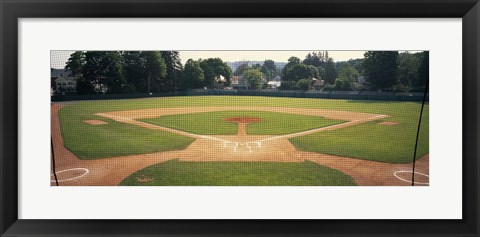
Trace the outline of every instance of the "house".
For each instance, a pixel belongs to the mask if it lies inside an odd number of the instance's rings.
[[[274,89],[274,90],[278,89],[281,85],[281,81],[278,81],[272,80],[268,82],[267,83],[267,88],[270,89]]]
[[[76,79],[71,78],[73,77],[67,77],[65,78],[61,76],[55,80],[55,90],[59,92],[75,92],[76,90]]]
[[[278,74],[276,77],[271,80],[272,81],[281,81],[281,78]]]
[[[54,93],[57,92],[75,92],[76,90],[77,79],[80,77],[72,75],[72,72],[68,70],[62,69],[57,69],[51,68],[51,89]]]
[[[325,83],[323,79],[312,78],[312,82],[311,86],[312,86],[317,90],[321,89],[324,85]]]
[[[245,90],[249,88],[247,80],[242,76],[236,76],[236,83],[234,86],[232,83],[232,87],[235,89],[240,90]]]
[[[215,82],[218,83],[225,83],[227,81],[224,76],[220,75],[219,75],[215,77]]]
[[[223,75],[219,75],[215,77],[214,82],[215,88],[219,89],[223,89],[225,85],[226,81],[227,82],[226,78]]]
[[[239,76],[232,76],[231,81],[231,86],[234,87],[238,85],[239,83]]]

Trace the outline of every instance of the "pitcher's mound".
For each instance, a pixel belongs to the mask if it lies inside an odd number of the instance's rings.
[[[236,117],[232,117],[223,119],[225,120],[225,121],[241,123],[248,123],[259,122],[262,120],[259,118],[257,118],[245,116],[240,116]]]
[[[381,122],[377,124],[389,126],[397,125],[400,123],[396,122],[390,122],[384,121],[386,122]]]
[[[109,123],[99,120],[84,120],[83,122],[87,124],[94,125],[98,125],[107,124]]]

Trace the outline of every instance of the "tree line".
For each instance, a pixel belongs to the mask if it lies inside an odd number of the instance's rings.
[[[178,51],[77,51],[71,54],[64,69],[71,71],[73,76],[78,76],[77,85],[77,94],[114,93],[136,93],[169,92],[181,90],[204,88],[222,88],[230,85],[233,76],[241,76],[247,83],[249,89],[261,89],[266,87],[265,82],[272,80],[277,76],[281,77],[281,90],[307,90],[311,89],[328,90],[369,90],[392,91],[424,91],[426,82],[429,78],[429,51],[412,53],[393,51],[367,51],[362,59],[354,59],[344,62],[337,62],[326,52],[309,52],[303,60],[296,57],[290,57],[282,70],[278,69],[273,60],[265,60],[262,64],[258,63],[251,66],[246,62],[240,64],[233,73],[231,68],[219,58],[211,58],[195,60],[189,59],[183,66]],[[222,82],[219,77],[223,76]]]
[[[424,91],[426,83],[429,78],[429,52],[427,51],[412,53],[408,52],[388,51],[367,51],[362,59],[352,59],[345,62],[334,62],[333,58],[329,57],[328,52],[309,52],[304,60],[294,57],[290,57],[282,72],[282,84],[280,89],[289,90],[307,90],[311,89],[315,79],[322,80],[321,90],[338,90],[342,91],[365,90],[392,91],[404,92],[415,91]]]
[[[249,66],[249,62],[244,62],[239,65],[233,74],[235,76],[243,77],[247,84],[248,89],[252,89],[255,90],[265,88],[266,86],[265,82],[272,80],[280,74],[280,73],[273,60],[267,59],[262,64],[258,63]]]
[[[329,56],[327,51],[323,52],[316,52],[308,53],[303,61],[296,57],[290,57],[282,72],[282,82],[281,89],[289,90],[293,89],[308,90],[314,79],[315,80],[323,80],[327,84],[333,84],[337,76],[337,72],[333,58]]]
[[[373,85],[375,89],[380,90],[403,91],[425,91],[426,83],[429,79],[429,52],[426,51],[414,53],[393,51],[367,51],[364,56],[365,57],[362,63],[362,65],[367,81]]]
[[[211,88],[215,86],[216,78],[221,74],[225,79],[224,84],[228,84],[232,75],[230,67],[219,58],[212,58],[196,60],[189,59],[183,67],[180,59],[178,51],[77,51],[71,54],[66,64],[65,69],[71,71],[73,76],[79,77],[77,81],[77,94],[85,94],[108,93],[112,94],[133,93],[172,92],[172,91],[200,88]]]

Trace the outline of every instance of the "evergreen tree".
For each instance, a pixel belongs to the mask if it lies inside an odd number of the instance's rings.
[[[247,70],[250,69],[250,65],[249,67],[248,62],[242,62],[236,69],[234,73],[232,73],[236,76],[240,76],[244,74],[243,73]]]
[[[328,58],[325,64],[325,70],[323,80],[324,78],[325,83],[332,85],[335,83],[335,79],[337,78],[337,72],[335,64],[332,58]]]
[[[163,51],[162,50],[161,55],[164,60],[167,67],[167,74],[166,79],[161,88],[159,89],[162,91],[173,91],[180,88],[178,88],[179,81],[181,81],[182,66],[180,58],[179,53],[178,51]]]
[[[276,76],[277,70],[277,68],[274,61],[272,60],[265,60],[263,66],[262,64],[261,72],[265,75],[265,79],[268,81],[272,80]]]

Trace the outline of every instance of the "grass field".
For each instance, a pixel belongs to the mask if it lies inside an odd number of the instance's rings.
[[[408,119],[405,117],[398,116],[388,119],[369,122],[368,123],[332,131],[327,131],[289,139],[289,140],[298,150],[330,154],[341,156],[391,163],[408,163],[413,161],[412,159],[414,152],[416,132],[416,127],[418,124],[418,119]],[[428,127],[428,123],[425,123],[421,127],[421,132],[419,136],[419,141],[416,158],[419,158],[428,152]],[[383,121],[391,121],[400,122],[400,125],[390,126],[377,124]],[[428,122],[428,111],[423,119]]]
[[[149,153],[172,150],[180,150],[185,148],[195,140],[195,139],[166,132],[157,130],[153,130],[133,125],[117,122],[113,120],[102,118],[89,113],[84,113],[80,111],[75,111],[75,106],[70,107],[66,107],[60,111],[62,135],[65,147],[82,159],[94,159],[121,156]],[[109,124],[91,126],[82,121],[92,119],[104,121]]]
[[[243,116],[261,119],[261,122],[249,123],[246,128],[247,134],[254,135],[281,135],[304,131],[316,128],[342,123],[343,121],[328,119],[316,116],[310,116],[271,112],[255,111],[220,111],[218,112],[212,112],[185,114],[162,116],[158,118],[144,119],[140,119],[142,121],[179,130],[202,135],[232,135],[237,134],[237,123],[225,121],[226,118]]]
[[[232,186],[338,186],[354,186],[355,183],[352,178],[339,171],[307,161],[301,163],[283,162],[183,162],[176,160],[171,160],[151,166],[136,172],[125,179],[118,185],[131,186]]]
[[[179,149],[187,147],[194,139],[170,133],[141,128],[137,126],[119,123],[94,115],[102,112],[132,110],[151,108],[165,108],[203,106],[254,106],[312,108],[381,114],[392,116],[386,120],[400,123],[394,126],[379,125],[376,121],[327,132],[322,132],[301,137],[294,138],[290,140],[298,149],[341,156],[392,163],[406,163],[411,162],[415,140],[421,103],[413,102],[393,102],[290,98],[227,96],[199,96],[197,97],[175,97],[101,101],[89,101],[74,103],[63,108],[60,112],[62,133],[66,147],[82,159],[93,159]],[[424,112],[424,122],[421,130],[417,158],[428,153],[428,103]],[[82,122],[89,119],[103,120],[110,124],[92,126]],[[250,133],[271,131],[259,124],[250,124],[249,126],[261,126],[249,131]],[[305,124],[310,125],[309,118],[305,118]],[[280,134],[288,131],[275,131]],[[283,121],[278,121],[279,127]],[[208,130],[200,132],[208,133]],[[201,120],[190,120],[196,122]]]

